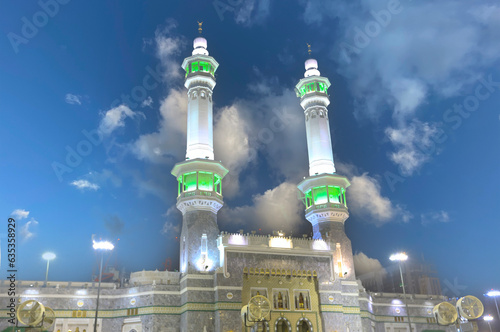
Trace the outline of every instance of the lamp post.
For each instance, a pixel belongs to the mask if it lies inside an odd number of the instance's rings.
[[[486,294],[486,295],[490,297],[493,297],[495,302],[496,307],[498,316],[500,320],[500,312],[497,301],[497,297],[500,296],[500,291],[498,290],[493,290],[493,289]]]
[[[52,260],[56,258],[56,256],[54,253],[50,252],[47,252],[42,255],[43,260],[44,259],[47,260],[46,274],[45,277],[45,286],[47,286],[48,279],[49,265],[50,260]]]
[[[412,330],[411,325],[410,315],[407,302],[404,282],[402,270],[401,263],[402,262],[406,261],[408,258],[407,254],[403,252],[401,253],[392,254],[389,259],[392,261],[397,261],[398,263],[399,268],[400,272],[402,286],[405,305],[408,320],[409,328],[409,332],[413,331]]]
[[[490,331],[491,332],[492,332],[491,326],[491,322],[493,319],[494,318],[490,315],[486,315],[488,316],[484,316],[484,322],[485,320],[488,324]]]
[[[96,306],[94,324],[94,332],[97,332],[97,323],[98,313],[99,303],[100,293],[102,274],[103,262],[104,252],[107,250],[113,250],[114,246],[111,242],[107,241],[97,241],[99,242],[94,241],[93,244],[93,248],[96,250],[100,250],[101,252],[101,257],[99,273],[99,279],[97,297],[96,302]]]

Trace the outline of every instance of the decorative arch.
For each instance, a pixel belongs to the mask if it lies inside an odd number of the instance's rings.
[[[264,323],[264,330],[262,331],[269,332],[270,332],[270,327],[268,322],[266,321],[265,321],[258,323],[254,324],[254,326],[249,330],[252,332],[257,332],[258,330],[258,325],[256,324],[260,324],[259,325],[263,323]]]
[[[288,330],[288,332],[292,332],[292,326],[289,320],[284,317],[279,317],[275,322],[275,331],[278,331],[278,326],[281,322],[285,323]]]
[[[307,324],[309,331],[309,332],[313,332],[313,326],[311,322],[308,318],[304,317],[303,317],[299,319],[296,324],[296,331],[298,332],[302,332],[301,328],[300,330],[301,324],[302,326],[305,322]]]

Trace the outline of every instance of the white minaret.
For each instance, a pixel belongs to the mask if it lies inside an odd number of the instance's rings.
[[[202,37],[197,37],[193,43],[193,47],[192,56],[183,60],[182,67],[186,72],[185,86],[188,90],[188,107],[187,144],[186,159],[214,159],[213,144],[213,107],[212,96],[215,85],[214,73],[219,65],[215,59],[209,56],[206,39]]]
[[[314,59],[308,59],[305,63],[305,75],[296,86],[296,93],[300,100],[300,105],[304,110],[309,160],[309,177],[305,178],[298,186],[303,195],[302,200],[306,206],[305,215],[307,220],[313,225],[313,238],[322,239],[329,243],[330,248],[334,253],[334,271],[338,278],[355,280],[351,243],[344,231],[344,222],[349,216],[345,195],[346,189],[350,184],[346,177],[336,174],[334,165],[327,105],[331,102],[327,91],[331,84],[327,78],[321,77],[318,68],[318,62]]]
[[[301,107],[305,110],[306,120],[306,129],[309,160],[309,175],[315,175],[327,173],[331,174],[335,173],[328,116],[329,97],[326,93],[331,84],[328,79],[321,77],[318,68],[318,62],[314,59],[308,59],[305,63],[305,67],[306,71],[304,75],[305,78],[301,80],[297,86],[299,96],[302,97],[301,102]]]
[[[182,67],[186,72],[185,83],[188,97],[187,136],[186,160],[178,163],[173,167],[172,174],[178,179],[178,189],[177,208],[183,213],[183,221],[180,242],[180,270],[184,273],[212,273],[220,265],[219,254],[216,241],[220,232],[217,225],[217,212],[223,206],[222,189],[222,180],[228,171],[220,162],[214,161],[213,142],[213,114],[212,93],[216,84],[214,75],[218,65],[215,59],[209,56],[206,39],[202,37],[194,39],[192,55],[183,60]]]

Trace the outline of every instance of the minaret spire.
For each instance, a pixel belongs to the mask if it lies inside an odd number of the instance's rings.
[[[206,39],[199,36],[194,39],[192,55],[184,59],[182,67],[186,72],[184,85],[187,89],[188,100],[187,113],[187,137],[186,160],[178,163],[173,167],[172,174],[178,179],[178,187],[177,208],[183,213],[183,220],[181,236],[180,269],[182,273],[207,273],[214,272],[219,265],[219,254],[216,241],[220,232],[217,225],[217,212],[223,206],[222,189],[222,180],[228,171],[220,162],[214,161],[213,138],[213,108],[212,95],[216,83],[214,74],[219,64],[213,57],[209,56]],[[202,30],[202,22],[198,22],[200,34]]]
[[[327,90],[331,85],[329,79],[321,76],[318,67],[318,62],[310,57],[305,63],[305,71],[304,76],[296,86],[296,93],[300,100],[300,105],[304,110],[309,161],[309,177],[305,178],[298,186],[303,195],[302,199],[306,207],[306,218],[313,226],[313,238],[322,239],[329,243],[330,250],[334,251],[335,271],[336,277],[354,279],[354,270],[351,243],[344,232],[344,222],[349,216],[346,202],[345,191],[350,184],[346,177],[336,174],[334,163],[327,106],[330,104],[330,97]],[[311,47],[308,43],[308,54],[311,55]]]

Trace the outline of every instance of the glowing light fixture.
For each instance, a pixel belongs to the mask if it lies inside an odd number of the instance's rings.
[[[491,289],[486,295],[490,297],[493,297],[495,302],[496,307],[498,316],[500,320],[500,312],[497,301],[497,297],[499,297],[500,296],[500,292],[499,290],[495,290]]]
[[[408,307],[404,282],[402,270],[401,263],[402,262],[406,261],[408,259],[408,255],[403,252],[399,252],[401,253],[396,253],[391,255],[389,258],[392,261],[397,261],[399,266],[401,280],[403,291],[404,301],[406,309],[407,317],[408,317],[409,331],[411,332],[412,330],[410,315],[410,313]]]
[[[48,278],[49,264],[50,260],[52,260],[56,258],[56,255],[54,253],[50,252],[47,252],[43,254],[42,257],[44,260],[47,260],[46,274],[45,279],[45,285],[47,285]]]
[[[94,241],[93,244],[93,248],[97,250],[101,249],[104,250],[112,250],[114,249],[114,245],[111,242],[107,241]]]
[[[407,254],[403,252],[400,253],[392,254],[389,259],[392,261],[406,261],[408,258]]]
[[[493,317],[490,315],[484,316],[484,322],[485,320],[488,324],[490,332],[492,332],[491,325],[491,321],[493,321]]]
[[[97,326],[98,312],[99,304],[100,292],[102,276],[103,263],[103,259],[104,253],[107,250],[113,250],[114,246],[111,242],[107,241],[93,241],[93,248],[96,250],[101,250],[101,257],[99,273],[99,281],[97,294],[96,305],[95,315],[94,322],[94,332],[97,332]]]

